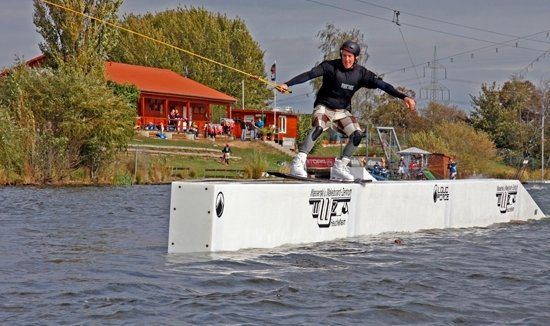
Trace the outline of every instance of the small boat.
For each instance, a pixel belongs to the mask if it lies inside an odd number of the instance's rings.
[[[391,181],[363,183],[351,183],[317,182],[281,179],[264,179],[256,181],[219,181],[173,182],[171,188],[170,220],[169,224],[168,253],[231,251],[248,248],[271,248],[287,244],[301,244],[389,232],[412,232],[428,229],[483,227],[493,224],[545,218],[545,215],[519,181],[494,179]]]

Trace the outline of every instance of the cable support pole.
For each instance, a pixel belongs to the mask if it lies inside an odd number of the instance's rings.
[[[212,63],[239,73],[266,84],[284,93],[287,92],[292,93],[291,89],[287,90],[281,89],[278,85],[267,80],[261,77],[230,66],[212,59],[192,52],[182,48],[135,31],[99,18],[80,12],[68,7],[46,0],[40,0],[43,2],[50,5],[69,12],[91,19],[112,27],[141,37],[159,44],[161,44],[171,48]]]

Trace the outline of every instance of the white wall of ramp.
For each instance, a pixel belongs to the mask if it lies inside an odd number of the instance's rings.
[[[410,232],[427,229],[485,226],[495,223],[545,217],[543,213],[520,183],[514,180],[483,180],[377,182],[364,185],[356,184],[333,183],[202,182],[175,182],[172,185],[168,247],[170,253],[187,252],[226,251],[247,248],[270,248],[285,244],[309,243],[386,232]]]
[[[486,226],[495,223],[544,217],[543,213],[519,181],[511,180],[458,180],[452,181],[439,180],[435,181],[407,182],[379,182],[373,187],[366,187],[361,198],[358,211],[367,211],[366,217],[357,219],[357,234],[376,234],[384,232],[417,231],[423,229],[430,229],[476,227]]]

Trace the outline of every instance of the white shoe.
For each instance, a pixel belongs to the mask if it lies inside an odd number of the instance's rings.
[[[344,158],[340,159],[336,159],[333,166],[332,166],[330,171],[331,175],[330,179],[332,180],[345,181],[354,181],[355,179],[351,173],[347,165],[350,161],[350,159],[348,158]]]
[[[308,176],[307,172],[306,171],[306,161],[307,155],[304,153],[299,152],[294,158],[291,163],[290,172],[291,175],[299,177],[307,178]]]

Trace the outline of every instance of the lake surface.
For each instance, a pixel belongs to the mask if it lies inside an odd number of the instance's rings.
[[[488,227],[392,234],[265,250],[248,250],[218,254],[166,255],[169,217],[170,185],[157,186],[40,188],[24,187],[0,188],[0,323],[5,325],[34,324],[69,325],[121,324],[142,325],[228,324],[252,325],[385,324],[485,324],[550,325],[550,218],[523,224],[499,224]],[[550,215],[550,184],[525,186],[544,212]],[[402,246],[393,242],[398,237],[405,242]]]

